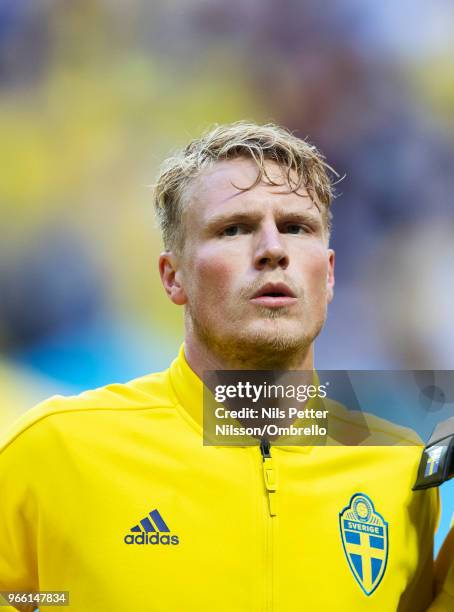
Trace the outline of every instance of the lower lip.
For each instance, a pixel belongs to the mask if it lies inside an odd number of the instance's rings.
[[[297,298],[292,297],[288,296],[275,296],[277,297],[269,296],[259,296],[250,300],[255,304],[272,308],[282,307],[287,306],[291,306],[297,302]]]

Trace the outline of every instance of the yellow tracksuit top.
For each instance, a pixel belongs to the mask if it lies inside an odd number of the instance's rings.
[[[29,411],[0,444],[0,590],[69,590],[69,610],[80,612],[183,612],[336,611],[422,612],[428,609],[433,597],[433,537],[438,510],[436,490],[412,492],[422,446],[300,447],[271,446],[270,457],[263,456],[259,447],[215,447],[202,445],[202,382],[189,367],[182,349],[167,371],[142,377],[127,384],[116,384],[67,398],[56,396]],[[41,610],[56,610],[43,604]]]

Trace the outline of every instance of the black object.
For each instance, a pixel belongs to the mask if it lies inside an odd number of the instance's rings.
[[[266,458],[271,458],[270,447],[270,442],[266,438],[262,438],[260,442],[260,448],[263,459],[264,462]]]
[[[418,474],[413,490],[419,490],[440,485],[454,476],[454,417],[452,417],[438,424],[434,430],[428,443],[423,453],[419,467]]]

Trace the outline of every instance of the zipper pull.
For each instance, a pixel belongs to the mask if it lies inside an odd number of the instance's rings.
[[[264,438],[263,437],[260,441],[260,448],[263,459],[264,462],[266,458],[271,458],[270,449],[270,443],[268,439]]]
[[[264,438],[260,442],[260,448],[263,460],[263,470],[264,482],[267,492],[269,506],[270,516],[277,516],[277,477],[270,451],[270,442]]]

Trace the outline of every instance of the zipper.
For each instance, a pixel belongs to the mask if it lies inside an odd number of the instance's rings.
[[[277,480],[270,449],[270,442],[264,438],[260,442],[260,448],[263,460],[263,471],[264,483],[267,491],[269,514],[272,517],[277,515],[277,500],[276,496],[277,492]]]
[[[273,547],[274,531],[273,527],[277,516],[277,477],[271,454],[270,443],[267,439],[261,439],[260,444],[260,448],[262,459],[263,476],[265,488],[267,493],[266,498],[267,505],[266,514],[266,535],[265,558],[266,566],[267,570],[266,575],[266,602],[265,611],[270,612],[273,610],[273,599],[274,567],[274,552]]]

